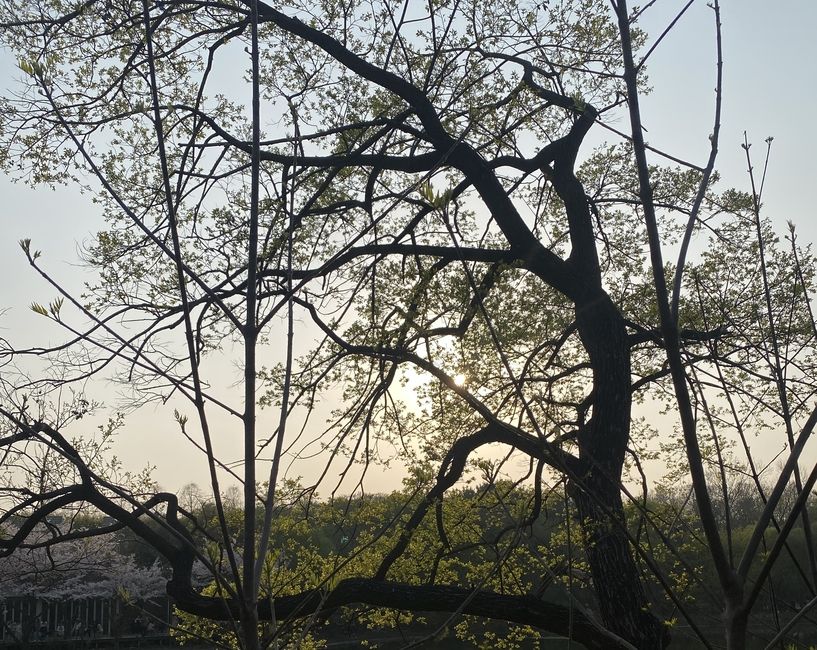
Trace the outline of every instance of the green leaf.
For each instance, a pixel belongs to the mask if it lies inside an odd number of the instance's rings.
[[[64,297],[60,297],[56,299],[56,300],[49,304],[49,313],[53,316],[55,320],[59,320],[59,313],[64,301]]]
[[[418,189],[421,196],[433,205],[434,203],[434,194],[433,189],[430,183],[426,182],[421,184]]]

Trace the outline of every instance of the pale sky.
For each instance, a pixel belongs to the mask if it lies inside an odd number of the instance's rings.
[[[744,153],[740,146],[744,130],[748,131],[756,166],[760,165],[766,136],[775,137],[764,199],[764,211],[783,230],[788,219],[797,225],[801,242],[817,242],[817,222],[810,188],[817,178],[817,128],[814,124],[814,107],[817,102],[817,3],[812,0],[724,0],[722,8],[724,39],[724,105],[718,168],[723,178],[721,186],[748,189]],[[70,188],[34,190],[0,176],[0,277],[4,278],[0,303],[0,335],[20,345],[60,340],[61,335],[43,318],[27,309],[31,301],[46,302],[57,295],[27,265],[16,241],[29,236],[51,270],[79,293],[84,280],[92,278],[78,263],[77,249],[102,225],[90,197]],[[708,154],[708,137],[712,129],[715,69],[712,12],[702,0],[697,1],[650,59],[649,73],[653,94],[643,99],[642,112],[650,144],[703,166]],[[145,413],[132,418],[115,451],[135,469],[149,462],[157,466],[154,477],[163,487],[173,490],[192,480],[207,485],[206,466],[198,456],[191,459],[188,444],[176,434],[171,414],[164,410]],[[673,0],[659,0],[642,22],[654,39],[684,3]],[[14,61],[6,54],[0,57],[0,86],[7,89],[18,72]],[[368,484],[370,490],[384,490],[396,486],[398,475],[376,472]],[[613,140],[613,136],[597,128],[590,141]],[[238,451],[237,437],[223,438],[223,448]],[[225,376],[223,389],[227,390],[233,379]]]

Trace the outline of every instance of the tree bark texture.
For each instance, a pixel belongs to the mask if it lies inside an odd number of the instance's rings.
[[[585,552],[590,569],[603,622],[610,630],[644,650],[657,650],[669,644],[668,629],[652,614],[634,561],[627,534],[620,486],[625,453],[629,438],[631,403],[630,348],[623,319],[607,294],[601,288],[588,292],[577,304],[577,321],[579,333],[589,356],[594,378],[593,387],[592,416],[577,438],[584,473],[575,482],[573,492],[584,537]]]

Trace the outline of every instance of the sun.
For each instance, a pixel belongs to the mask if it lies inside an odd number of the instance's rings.
[[[466,377],[465,375],[461,373],[457,373],[453,378],[454,382],[457,386],[462,386],[464,385],[466,381]]]

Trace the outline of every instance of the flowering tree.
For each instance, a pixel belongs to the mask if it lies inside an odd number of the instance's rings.
[[[39,531],[28,539],[35,548],[17,551],[4,560],[0,577],[0,600],[15,597],[30,597],[60,600],[95,597],[109,598],[122,594],[135,601],[145,602],[165,595],[166,580],[158,561],[147,567],[140,567],[132,557],[118,552],[115,540],[110,537],[82,537],[54,546],[53,550],[47,550],[45,545],[37,547],[37,541],[44,542],[51,536]]]

